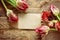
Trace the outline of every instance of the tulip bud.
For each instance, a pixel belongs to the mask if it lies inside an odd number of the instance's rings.
[[[52,12],[58,19],[59,21],[60,19],[60,15],[59,10],[55,5],[51,5],[50,8]]]
[[[13,11],[8,9],[7,11],[7,15],[10,22],[17,22],[18,21],[18,17],[13,13]]]
[[[6,14],[10,22],[17,22],[18,21],[18,17],[14,14],[12,10],[9,10],[6,6],[4,2],[4,0],[1,0],[2,3],[7,12]],[[13,0],[9,0],[11,1]],[[14,1],[14,3],[15,3],[15,2]]]
[[[50,29],[48,26],[42,25],[44,26],[40,26],[38,29],[37,27],[35,31],[40,34],[42,35],[43,34],[47,34]]]
[[[59,31],[60,31],[60,22],[56,22],[55,25],[56,30]]]
[[[17,9],[22,11],[26,11],[28,7],[28,4],[26,2],[21,0],[17,0]]]
[[[52,20],[53,19],[54,19],[52,14],[51,13],[47,11],[43,11],[42,15],[42,19],[44,22],[48,22]]]
[[[7,2],[20,11],[26,12],[24,11],[26,11],[28,7],[28,3],[27,5],[26,0],[6,0]]]
[[[57,15],[59,12],[59,10],[55,5],[51,5],[50,8],[53,13],[53,14]]]

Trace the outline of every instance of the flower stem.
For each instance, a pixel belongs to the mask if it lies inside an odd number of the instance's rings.
[[[6,12],[8,8],[6,6],[3,0],[1,0],[2,3],[5,8]]]
[[[52,28],[49,30],[56,31],[56,29],[54,28]]]
[[[60,14],[58,14],[57,17],[60,22]]]

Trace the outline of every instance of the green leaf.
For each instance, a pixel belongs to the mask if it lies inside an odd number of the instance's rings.
[[[6,2],[7,2],[13,6],[14,7],[16,7],[16,0],[6,0]]]

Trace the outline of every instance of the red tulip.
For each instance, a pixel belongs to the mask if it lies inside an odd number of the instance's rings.
[[[48,22],[53,19],[53,17],[51,13],[52,12],[44,11],[43,10],[42,19],[43,21]]]
[[[60,22],[56,22],[55,25],[56,30],[57,28],[57,31],[60,31]]]
[[[27,10],[28,6],[27,2],[26,1],[28,0],[6,0],[6,2],[7,2],[17,9],[17,10],[25,12]]]
[[[43,34],[47,34],[50,29],[48,26],[42,25],[44,26],[40,26],[38,29],[37,27],[35,31],[40,34],[42,35]]]
[[[8,18],[10,22],[17,22],[18,21],[18,17],[14,14],[12,10],[8,10],[7,13]]]
[[[28,5],[25,1],[21,0],[17,0],[17,9],[22,11],[26,11],[28,7]]]

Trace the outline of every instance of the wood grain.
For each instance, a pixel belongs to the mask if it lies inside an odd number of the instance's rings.
[[[0,29],[9,29],[10,28],[9,23],[7,19],[7,17],[0,17]]]
[[[9,24],[8,20],[8,21],[5,13],[6,13],[4,8],[0,1],[0,24],[2,24],[3,26],[0,26],[1,28],[0,28],[0,40],[41,40],[41,38],[40,35],[38,35],[37,33],[36,34],[34,30],[19,30],[17,26],[16,26],[12,23]],[[60,40],[60,32],[52,31],[49,32],[50,33],[42,38],[42,40]],[[19,13],[16,9],[13,8],[12,6],[6,3],[7,6],[9,9],[12,9],[16,14]],[[33,4],[32,5],[30,4],[31,6],[29,6],[33,8],[33,7],[36,7],[36,8],[40,6],[38,5],[35,2],[33,3],[34,0],[32,0],[32,2]],[[53,4],[57,5],[60,8],[59,5],[60,2],[53,2]],[[28,12],[33,12],[29,10]],[[28,3],[31,2],[31,0]],[[40,3],[40,1],[39,0],[38,1]],[[36,4],[33,6],[33,4]],[[7,28],[7,29],[4,29],[4,28]],[[17,28],[17,29],[14,29],[14,28]],[[34,8],[33,10],[35,10]],[[4,26],[3,24],[5,24]],[[9,26],[9,25],[11,25]],[[36,0],[37,1],[37,0]],[[32,7],[33,6],[33,7]],[[46,7],[46,6],[45,7]],[[44,8],[43,8],[44,9]],[[17,11],[17,12],[16,11]],[[34,11],[35,12],[35,11]],[[37,12],[37,11],[36,11]],[[38,12],[39,12],[39,11]],[[9,25],[8,25],[9,24]],[[3,27],[3,28],[2,28]],[[10,29],[11,28],[11,29]],[[12,28],[13,28],[13,29]]]
[[[37,34],[33,31],[29,31],[17,30],[0,30],[0,40],[37,40],[38,38]]]

